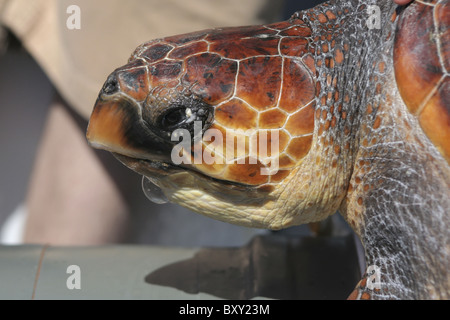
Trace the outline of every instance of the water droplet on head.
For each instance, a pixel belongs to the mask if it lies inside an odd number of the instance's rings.
[[[165,204],[169,202],[167,198],[159,187],[148,178],[144,176],[143,175],[142,184],[142,188],[145,195],[149,200],[156,204]]]

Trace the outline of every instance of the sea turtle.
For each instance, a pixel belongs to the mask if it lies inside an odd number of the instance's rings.
[[[195,211],[220,220],[251,227],[278,229],[321,220],[339,211],[361,239],[366,253],[367,271],[350,298],[361,299],[401,299],[450,298],[450,244],[449,239],[450,173],[450,0],[421,0],[404,7],[387,0],[333,0],[306,11],[296,12],[289,20],[269,25],[213,29],[151,41],[138,47],[127,64],[110,75],[101,91],[90,120],[87,137],[91,145],[111,152],[128,167],[143,175],[160,188],[167,199]]]

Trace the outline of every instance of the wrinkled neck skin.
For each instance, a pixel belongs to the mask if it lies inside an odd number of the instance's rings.
[[[399,94],[393,73],[392,58],[396,24],[396,7],[391,0],[377,1],[332,1],[324,5],[295,14],[312,27],[318,86],[316,121],[313,147],[307,160],[316,166],[308,180],[314,179],[314,192],[322,194],[313,207],[329,214],[338,209],[359,236],[365,248],[367,266],[371,268],[357,289],[354,298],[403,299],[449,298],[450,285],[447,271],[450,265],[449,223],[450,193],[450,167],[437,150],[424,135],[415,117],[409,113]],[[369,5],[377,5],[380,9],[380,28],[369,29],[367,23],[370,18]],[[294,194],[294,187],[288,187],[285,194]],[[297,177],[299,182],[306,178],[299,173]]]

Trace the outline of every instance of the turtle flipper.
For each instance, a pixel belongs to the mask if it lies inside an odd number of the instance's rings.
[[[399,120],[391,117],[382,121],[390,132],[383,141],[378,144],[377,155],[370,156],[373,146],[361,147],[351,181],[348,195],[341,211],[359,236],[365,249],[367,269],[366,274],[351,297],[361,299],[367,298],[380,299],[427,299],[448,298],[450,291],[449,279],[447,275],[450,259],[450,233],[448,227],[450,220],[448,209],[450,205],[449,189],[450,171],[445,160],[434,150],[431,144],[419,146],[414,143],[415,138],[399,139],[405,134],[395,122]],[[401,105],[392,105],[393,109],[401,108]]]

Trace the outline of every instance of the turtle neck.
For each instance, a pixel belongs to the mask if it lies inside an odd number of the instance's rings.
[[[345,188],[346,195],[341,204],[340,211],[359,236],[365,248],[368,271],[355,298],[403,299],[448,298],[449,281],[446,273],[450,262],[448,221],[450,171],[447,165],[435,148],[424,135],[416,119],[409,113],[399,94],[394,77],[392,56],[398,12],[397,7],[391,0],[353,1],[331,1],[307,11],[297,13],[293,18],[305,21],[312,29],[312,44],[315,48],[316,74],[317,87],[315,137],[318,156],[326,162],[327,174],[320,175],[316,183],[323,184],[323,189],[331,186],[337,194]],[[379,275],[376,286],[367,286],[368,279],[373,281],[374,271]]]

